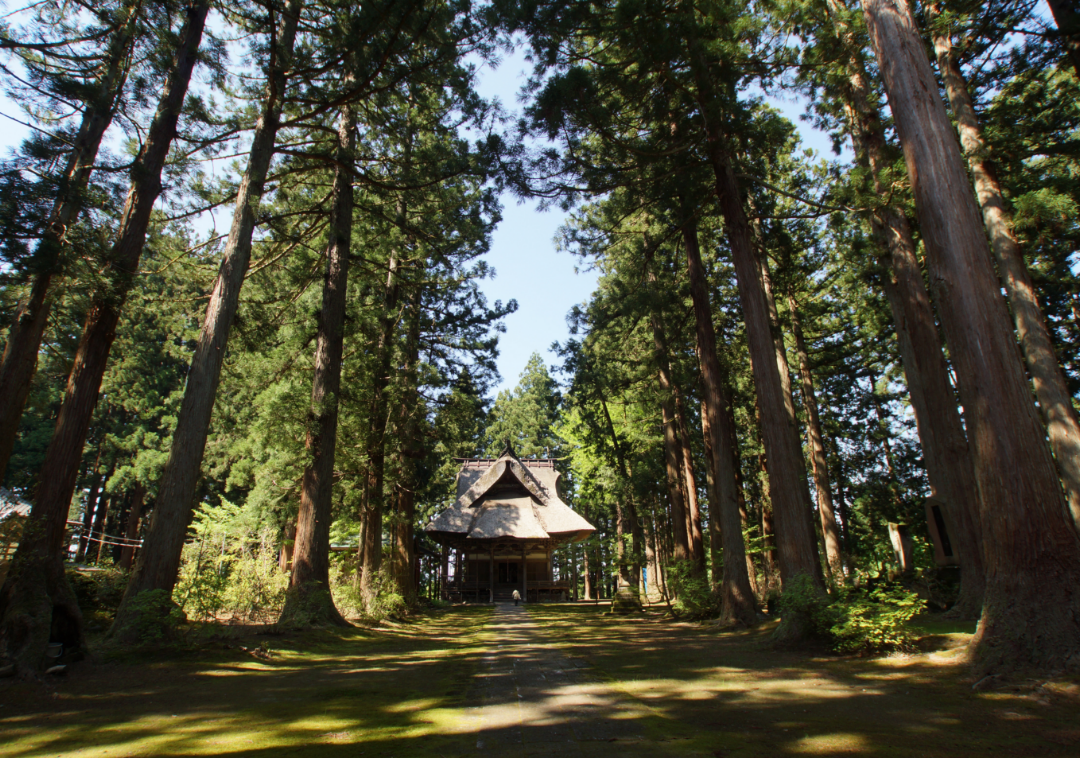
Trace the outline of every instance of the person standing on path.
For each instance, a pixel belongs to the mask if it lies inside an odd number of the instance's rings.
[[[512,596],[514,600],[515,607],[517,606],[521,598],[519,591],[515,589]]]

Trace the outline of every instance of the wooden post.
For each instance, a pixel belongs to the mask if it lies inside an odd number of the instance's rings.
[[[494,603],[495,566],[494,545],[492,544],[489,550],[489,602]]]
[[[449,550],[448,546],[442,545],[441,565],[440,578],[442,600],[449,600],[448,584],[449,564]]]
[[[523,545],[522,552],[522,602],[528,602],[527,587],[527,547]]]

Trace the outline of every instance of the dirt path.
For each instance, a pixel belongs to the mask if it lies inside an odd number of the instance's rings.
[[[486,630],[492,641],[490,650],[483,657],[467,699],[468,704],[461,726],[464,731],[476,733],[476,748],[486,756],[596,756],[600,755],[653,756],[669,754],[663,737],[650,738],[648,728],[656,716],[645,706],[597,678],[582,661],[569,658],[545,638],[537,623],[529,617],[524,608],[508,604],[498,606]]]

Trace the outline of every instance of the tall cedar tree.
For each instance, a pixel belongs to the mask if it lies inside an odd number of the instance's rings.
[[[905,0],[863,0],[863,8],[904,152],[925,243],[934,292],[956,371],[982,498],[981,519],[986,585],[982,616],[973,644],[977,675],[1057,670],[1080,651],[1080,596],[1072,590],[1080,581],[1080,540],[1068,516],[1054,464],[1030,392],[991,259],[978,208],[955,135],[940,98],[918,31]]]
[[[64,643],[77,650],[83,646],[82,617],[64,575],[63,564],[65,522],[79,472],[86,437],[123,305],[138,267],[153,206],[162,188],[161,176],[196,62],[209,7],[208,2],[199,2],[185,8],[185,23],[179,34],[169,76],[154,117],[132,169],[130,187],[109,258],[110,290],[97,292],[88,313],[53,436],[46,453],[33,508],[24,538],[18,548],[14,566],[0,592],[0,634],[17,666],[29,671],[43,664],[52,626],[64,628]]]

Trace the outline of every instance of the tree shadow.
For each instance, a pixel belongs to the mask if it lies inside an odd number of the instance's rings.
[[[351,756],[684,756],[909,755],[950,756],[984,754],[1074,756],[1080,741],[1076,687],[1065,682],[1040,690],[973,693],[962,666],[940,654],[878,660],[842,659],[807,652],[774,650],[765,645],[768,629],[727,632],[646,617],[604,617],[593,607],[555,605],[516,610],[461,606],[432,614],[418,623],[374,630],[350,630],[268,638],[249,635],[207,645],[198,655],[87,665],[50,687],[0,680],[0,756],[150,754],[154,755]],[[267,661],[257,657],[259,641],[267,640],[274,653]]]

